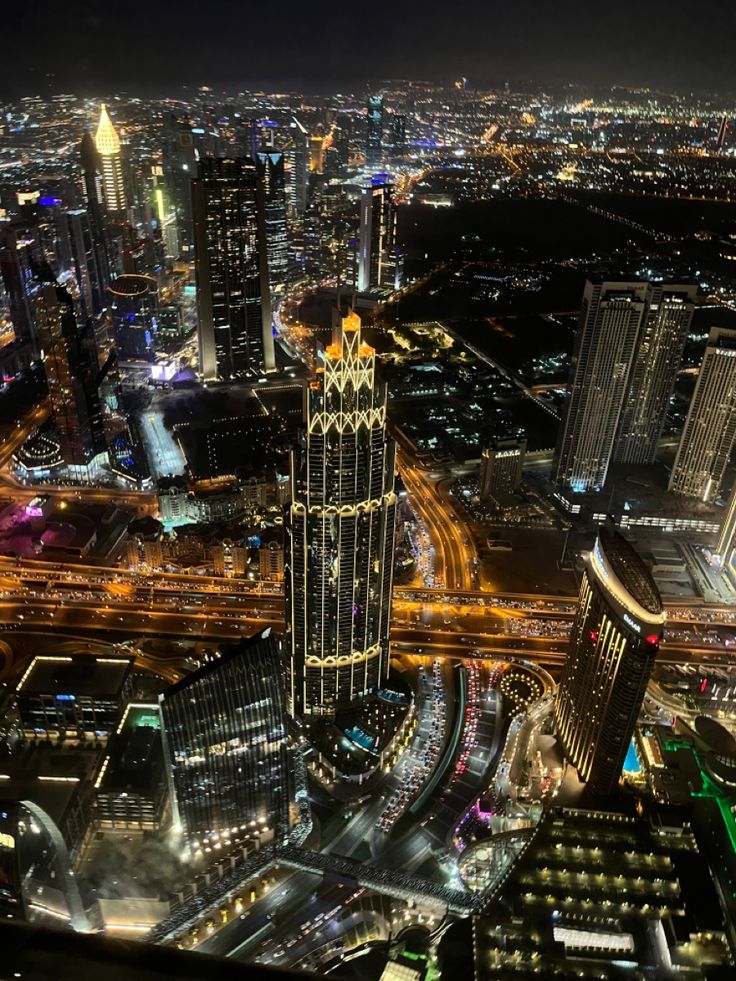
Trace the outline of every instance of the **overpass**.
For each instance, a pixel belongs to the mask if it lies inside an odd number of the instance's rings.
[[[356,881],[362,886],[410,902],[420,897],[425,902],[432,902],[459,915],[469,915],[478,911],[482,905],[479,896],[419,877],[414,874],[394,869],[387,869],[334,854],[328,854],[300,849],[286,844],[277,850],[277,863],[297,870],[323,874],[329,873],[339,877]]]

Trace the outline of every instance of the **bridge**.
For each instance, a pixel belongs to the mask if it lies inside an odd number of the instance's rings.
[[[331,874],[356,881],[362,886],[408,902],[414,901],[420,897],[425,902],[435,903],[451,912],[464,916],[478,912],[483,904],[480,896],[421,878],[410,873],[363,863],[342,856],[305,850],[286,845],[278,849],[277,863],[301,871]]]

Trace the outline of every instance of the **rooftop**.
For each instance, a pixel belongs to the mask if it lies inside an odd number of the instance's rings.
[[[660,594],[652,577],[643,560],[632,546],[616,529],[612,520],[608,519],[600,528],[598,538],[603,553],[617,578],[633,599],[651,614],[660,614],[663,608]]]
[[[121,694],[125,682],[133,667],[134,658],[93,657],[85,655],[74,657],[36,656],[18,685],[18,691],[24,695],[68,693],[73,696],[116,696]]]

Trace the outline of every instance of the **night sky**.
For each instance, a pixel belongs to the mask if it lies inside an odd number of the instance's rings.
[[[293,85],[315,92],[354,88],[362,82],[391,78],[449,79],[463,75],[477,85],[522,82],[646,85],[683,91],[726,93],[736,90],[734,51],[736,4],[727,0],[622,0],[618,2],[546,0],[432,0],[377,3],[276,0],[106,0],[37,0],[4,4],[0,25],[0,93],[11,96],[67,91],[92,95],[106,90],[161,94],[176,92],[183,84],[243,87],[262,84],[272,90]]]

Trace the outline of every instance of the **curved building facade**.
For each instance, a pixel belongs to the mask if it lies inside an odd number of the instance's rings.
[[[7,918],[24,920],[28,922],[57,926],[61,923],[78,932],[90,932],[91,926],[82,902],[64,839],[55,822],[43,809],[30,801],[0,801],[0,908]]]
[[[285,573],[287,608],[287,642],[290,653],[289,710],[295,715],[330,715],[367,697],[387,678],[389,664],[388,640],[392,583],[396,497],[394,488],[395,446],[386,433],[386,387],[375,383],[375,351],[362,341],[359,316],[351,314],[342,320],[339,339],[325,350],[323,367],[307,392],[306,425],[293,452],[291,469],[292,501],[287,510],[287,559]]]
[[[572,627],[569,651],[556,699],[555,714],[558,736],[567,757],[592,792],[603,796],[611,793],[617,784],[661,639],[665,616],[658,590],[642,559],[608,519],[600,529],[595,545],[587,559],[581,587],[577,612]]]

